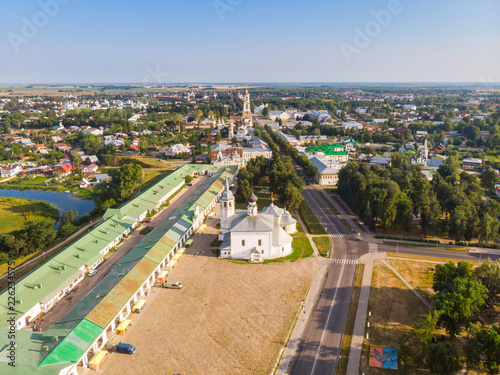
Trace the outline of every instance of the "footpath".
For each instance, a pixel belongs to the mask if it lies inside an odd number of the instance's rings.
[[[360,261],[365,264],[356,315],[348,361],[347,370],[346,374],[359,374],[359,368],[361,357],[368,307],[373,269],[373,264],[374,260],[383,259],[386,257],[386,253],[377,253],[377,244],[370,244],[370,252],[361,257]]]

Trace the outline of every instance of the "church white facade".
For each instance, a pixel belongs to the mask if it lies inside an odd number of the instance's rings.
[[[296,232],[296,221],[286,209],[279,208],[273,203],[260,212],[257,211],[257,197],[252,193],[248,199],[248,205],[247,210],[235,210],[234,197],[227,184],[220,200],[221,218],[220,223],[221,231],[218,238],[223,241],[220,250],[221,258],[238,259],[243,259],[255,262],[287,256],[292,253],[292,234]]]

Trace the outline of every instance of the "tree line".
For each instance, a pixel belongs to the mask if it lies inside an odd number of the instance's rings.
[[[25,227],[19,230],[0,236],[0,264],[8,262],[33,253],[43,249],[58,239],[69,235],[76,231],[76,226],[78,213],[72,210],[68,210],[62,215],[60,225],[58,230],[54,229],[57,220],[51,219],[47,219],[34,223],[29,224]]]
[[[372,230],[376,225],[385,232],[397,226],[409,233],[413,218],[418,218],[424,237],[430,231],[442,235],[446,235],[457,242],[470,241],[477,237],[481,243],[493,242],[498,236],[498,217],[500,213],[500,204],[495,200],[483,200],[484,190],[479,179],[475,176],[459,170],[459,164],[456,156],[451,156],[439,167],[438,172],[434,174],[432,183],[425,177],[417,165],[410,165],[408,156],[396,152],[392,157],[392,165],[385,169],[360,163],[350,163],[339,172],[339,193],[343,199],[367,224]]]
[[[307,156],[300,155],[298,150],[295,148],[288,142],[275,134],[269,126],[266,126],[266,130],[262,133],[264,138],[273,139],[271,140],[279,145],[278,151],[280,150],[292,157],[295,162],[302,167],[306,175],[310,177],[315,180],[319,177],[319,173],[318,169],[310,160]]]
[[[456,264],[452,261],[435,267],[435,272],[433,276],[433,289],[435,294],[432,298],[432,309],[421,321],[414,325],[409,333],[401,336],[399,343],[400,351],[401,374],[407,373],[409,367],[426,367],[433,374],[449,375],[457,373],[462,369],[464,362],[457,349],[454,340],[465,329],[467,333],[467,339],[465,343],[465,363],[468,369],[478,369],[485,370],[490,374],[500,374],[500,325],[487,326],[475,321],[481,312],[487,311],[491,314],[495,305],[499,302],[500,284],[500,267],[498,261],[492,261],[488,259],[479,267],[475,269],[470,262],[461,261]],[[444,327],[449,337],[435,335],[438,327]]]
[[[303,190],[304,182],[296,173],[290,157],[278,155],[270,160],[261,156],[250,160],[246,165],[246,167],[241,169],[237,176],[238,184],[238,189],[235,197],[237,202],[246,203],[249,195],[251,194],[253,186],[258,186],[261,178],[265,176],[269,176],[269,184],[271,192],[277,197],[282,205],[287,207],[288,211],[293,211],[297,210],[303,200]]]

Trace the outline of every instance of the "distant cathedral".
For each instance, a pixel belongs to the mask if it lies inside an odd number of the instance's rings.
[[[235,210],[235,204],[234,197],[226,180],[226,186],[220,200],[220,230],[219,239],[223,242],[220,248],[220,254],[221,258],[238,259],[244,259],[255,262],[287,256],[292,253],[292,234],[296,232],[296,221],[286,209],[275,206],[272,198],[271,205],[258,212],[257,207],[257,198],[253,192],[248,198],[247,210]]]

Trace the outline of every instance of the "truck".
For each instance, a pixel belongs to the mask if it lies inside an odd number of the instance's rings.
[[[136,352],[136,348],[130,344],[128,344],[120,342],[116,347],[117,352],[127,354],[133,354]]]

